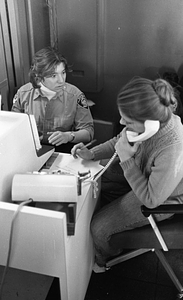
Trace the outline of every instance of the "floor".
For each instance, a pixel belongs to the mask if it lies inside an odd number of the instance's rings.
[[[125,262],[118,264],[105,273],[95,274],[93,272],[91,278],[86,295],[84,300],[130,300],[134,299],[147,300],[176,300],[178,292],[174,285],[156,256],[154,252],[148,252],[144,254]],[[177,250],[172,250],[165,254],[168,261],[181,282],[183,285],[183,251]],[[60,300],[58,282],[55,278],[46,300]]]
[[[16,269],[12,268],[8,268],[7,273],[6,271],[6,276],[4,277],[4,267],[0,266],[0,299],[3,300],[45,300],[52,284],[53,280],[53,278],[48,276],[34,273]],[[4,279],[2,282],[3,277]]]

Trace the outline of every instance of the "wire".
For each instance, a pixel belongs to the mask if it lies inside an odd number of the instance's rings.
[[[8,254],[5,268],[3,273],[1,282],[0,287],[0,300],[1,300],[3,287],[6,274],[9,266],[11,254],[12,245],[12,241],[14,229],[14,225],[17,217],[19,213],[23,206],[32,202],[33,202],[33,199],[30,198],[29,200],[26,200],[19,204],[19,205],[16,211],[14,212],[10,228],[10,234],[9,241]]]
[[[117,152],[115,152],[108,162],[102,170],[102,171],[98,173],[96,177],[95,176],[94,181],[97,181],[108,168],[114,160],[116,158],[117,154]]]
[[[97,181],[102,175],[109,167],[117,156],[117,152],[115,150],[115,152],[110,159],[103,169],[96,175],[96,178],[95,176],[93,181],[92,179],[91,181],[93,185],[93,195],[95,199],[97,196],[98,187],[98,183]]]

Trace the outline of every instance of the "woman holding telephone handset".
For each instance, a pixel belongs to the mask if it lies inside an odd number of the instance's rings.
[[[120,123],[126,126],[118,136],[100,145],[96,146],[90,150],[86,149],[81,149],[82,144],[75,145],[72,151],[72,155],[77,155],[85,159],[92,159],[97,160],[111,157],[116,150],[117,154],[117,159],[110,171],[111,181],[107,193],[105,190],[105,179],[104,182],[104,195],[107,203],[98,211],[94,215],[91,224],[91,230],[96,250],[94,272],[100,272],[105,271],[105,265],[109,257],[116,255],[121,252],[121,248],[116,252],[108,242],[113,234],[143,226],[149,223],[147,219],[141,213],[140,207],[144,205],[150,208],[156,207],[162,204],[179,203],[183,203],[183,126],[179,117],[173,114],[173,109],[176,104],[173,88],[165,80],[159,79],[153,81],[145,78],[136,77],[126,84],[120,91],[117,98],[117,104],[121,118]],[[170,215],[155,215],[155,220],[160,221],[171,216]],[[103,195],[103,185],[102,187],[102,197]]]

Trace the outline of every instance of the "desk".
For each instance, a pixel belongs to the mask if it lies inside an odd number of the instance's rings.
[[[90,232],[90,222],[97,202],[99,191],[97,197],[93,199],[92,187],[90,183],[86,183],[83,187],[83,191],[82,195],[78,197],[78,202],[76,214],[75,236],[67,236],[66,214],[61,212],[50,210],[31,207],[23,207],[16,221],[13,239],[10,267],[35,273],[47,275],[59,278],[61,297],[62,300],[83,300],[85,296],[92,270],[94,258],[93,244]],[[1,240],[0,265],[4,266],[6,262],[11,221],[13,214],[17,209],[17,204],[0,202],[0,234]]]

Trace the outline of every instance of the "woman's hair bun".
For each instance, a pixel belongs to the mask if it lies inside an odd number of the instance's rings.
[[[154,90],[158,96],[161,103],[162,104],[168,107],[173,104],[174,104],[176,100],[174,96],[174,93],[173,88],[166,80],[162,79],[157,79],[153,81],[152,86]]]

